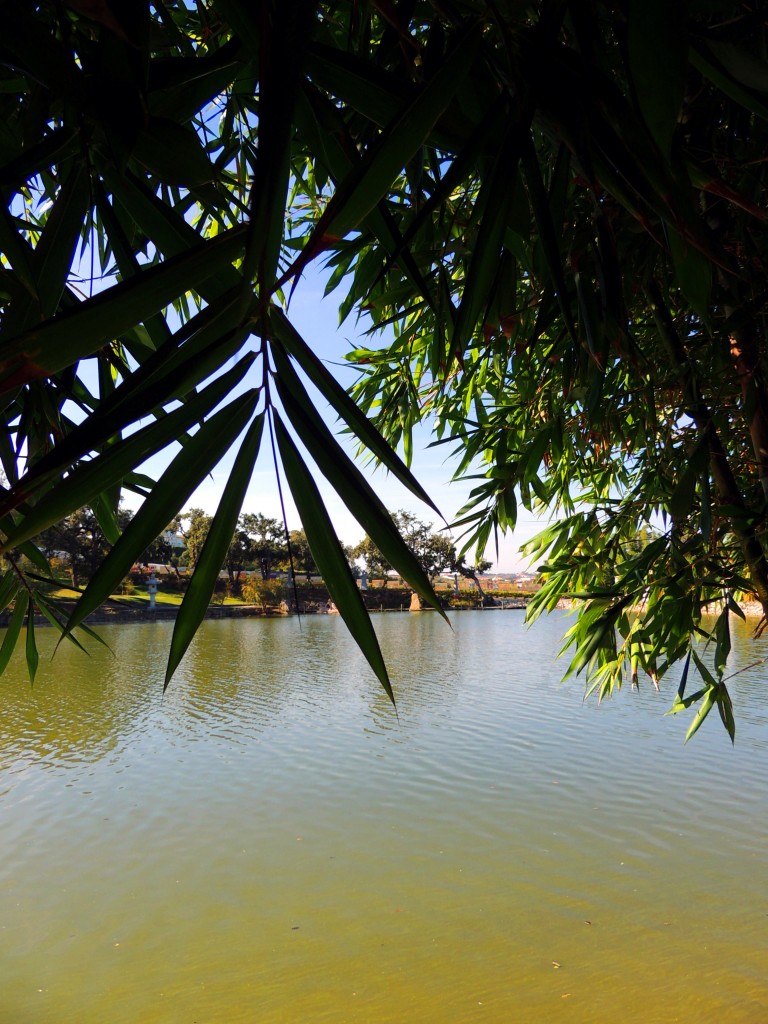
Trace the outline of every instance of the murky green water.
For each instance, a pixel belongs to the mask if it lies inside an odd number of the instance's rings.
[[[456,614],[453,634],[434,615],[391,614],[374,620],[400,696],[398,722],[337,618],[294,620],[207,623],[168,695],[160,696],[170,627],[166,624],[103,628],[117,658],[97,648],[90,658],[61,648],[31,690],[19,663],[0,685],[0,1024],[186,1024],[218,1022],[615,1022],[761,1022],[768,1019],[768,702],[764,666],[744,673],[733,683],[739,730],[734,750],[715,719],[683,750],[685,722],[662,717],[672,698],[647,688],[602,705],[582,705],[580,683],[561,686],[553,659],[564,624],[560,616],[525,630],[520,612]],[[738,668],[768,651],[745,642],[736,650]]]

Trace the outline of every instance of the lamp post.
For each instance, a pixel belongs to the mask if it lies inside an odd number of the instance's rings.
[[[158,588],[158,581],[154,572],[152,572],[147,582],[147,588],[149,596],[149,610],[154,611],[156,607],[156,596]]]

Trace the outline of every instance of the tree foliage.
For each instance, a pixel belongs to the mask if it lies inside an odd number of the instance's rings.
[[[422,570],[432,581],[442,573],[458,573],[477,582],[477,573],[490,568],[491,564],[488,560],[480,560],[473,566],[468,565],[465,555],[459,555],[453,542],[443,533],[434,531],[433,524],[426,524],[415,515],[404,510],[391,513],[392,519]],[[352,549],[352,556],[362,561],[370,579],[385,579],[394,568],[367,535],[361,542]]]
[[[696,658],[705,685],[679,703],[718,710],[732,734],[730,702],[723,678],[734,593],[751,591],[768,611],[765,515],[768,486],[768,403],[765,391],[766,132],[768,85],[762,5],[693,0],[686,4],[565,0],[498,5],[485,0],[335,3],[224,0],[10,6],[0,65],[0,185],[7,203],[0,219],[0,389],[5,401],[0,457],[7,480],[0,517],[8,566],[1,595],[19,624],[38,598],[19,553],[47,572],[35,536],[88,502],[113,546],[65,628],[78,626],[230,447],[237,446],[232,473],[177,626],[169,672],[189,642],[264,437],[273,448],[295,498],[313,555],[341,611],[385,687],[390,687],[376,641],[314,483],[311,458],[383,554],[423,597],[436,601],[428,580],[363,474],[346,457],[306,393],[309,379],[348,429],[414,493],[427,498],[408,470],[414,424],[433,416],[438,439],[457,452],[457,473],[478,475],[462,521],[469,546],[515,526],[518,507],[553,509],[559,517],[529,549],[546,561],[537,611],[570,594],[583,601],[571,667],[607,693],[634,664],[659,678],[678,660]],[[366,314],[384,334],[350,355],[362,373],[352,403],[291,322],[286,290],[322,255],[342,292],[341,316]],[[146,496],[141,509],[121,535],[115,517],[120,487]],[[157,481],[146,478],[142,463],[170,446],[173,461]],[[708,669],[690,644],[698,634],[711,637],[714,660]],[[638,553],[627,546],[649,524],[660,534]],[[713,629],[702,614],[711,601],[722,611]],[[404,445],[405,464],[386,442]]]
[[[291,530],[289,536],[289,558],[288,563],[294,571],[304,573],[308,582],[311,582],[312,577],[318,574],[318,569],[304,530]]]
[[[101,527],[95,514],[87,507],[76,511],[43,533],[39,538],[40,547],[47,557],[60,559],[66,567],[73,587],[77,588],[84,582],[88,581],[109,552],[110,544]],[[118,525],[123,529],[132,516],[127,510],[119,509],[117,515]]]

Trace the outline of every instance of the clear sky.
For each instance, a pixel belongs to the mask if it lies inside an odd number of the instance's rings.
[[[314,275],[303,281],[292,298],[289,314],[293,323],[342,384],[348,387],[354,380],[354,370],[343,365],[343,353],[361,342],[361,333],[351,316],[340,329],[338,323],[338,292],[323,298],[324,280]],[[464,503],[472,486],[472,481],[451,482],[453,467],[448,448],[427,448],[432,438],[426,425],[414,439],[413,472],[449,523]],[[277,487],[268,439],[265,435],[260,456],[244,505],[244,510],[277,518],[281,517]],[[370,465],[371,480],[385,505],[392,510],[405,509],[439,529],[440,525],[431,509],[420,502],[384,470]],[[506,572],[524,569],[527,564],[517,553],[520,545],[545,525],[522,510],[516,531],[500,541],[498,561],[494,545],[489,546],[485,556],[494,563],[492,571]],[[334,492],[318,473],[315,477],[342,542],[353,544],[362,539],[363,531]],[[192,496],[186,507],[200,507],[211,513],[215,511],[232,463],[231,455],[221,463]],[[300,522],[288,491],[284,488],[289,529],[300,527]],[[354,454],[354,443],[338,434],[340,442],[350,454]],[[327,408],[319,400],[318,411],[325,414]],[[328,411],[329,425],[334,426],[334,414]]]

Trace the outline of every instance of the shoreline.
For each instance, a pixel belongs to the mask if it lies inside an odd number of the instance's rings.
[[[85,619],[85,624],[93,626],[101,625],[174,621],[178,615],[181,605],[157,606],[153,611],[146,607],[100,607]],[[276,608],[265,609],[258,605],[212,605],[207,608],[204,616],[204,620],[247,618],[286,618],[304,615],[339,615],[334,605],[325,606],[314,603],[298,611]],[[517,599],[511,599],[507,602],[501,600],[498,604],[469,607],[463,604],[453,608],[448,605],[444,610],[450,612],[477,611],[526,611],[526,604]],[[365,609],[371,614],[392,612],[409,613],[416,611],[429,612],[435,610],[428,606],[417,610],[402,603],[394,606],[374,605]],[[759,602],[742,602],[739,606],[746,619],[762,619],[764,612]],[[560,610],[573,611],[577,604],[571,599],[562,599],[556,607]],[[43,627],[51,625],[46,617],[35,614],[35,625]],[[0,628],[6,628],[9,616],[5,611],[0,616]],[[642,606],[637,606],[632,610],[639,612],[643,610]],[[720,611],[712,610],[711,615],[717,615]]]

